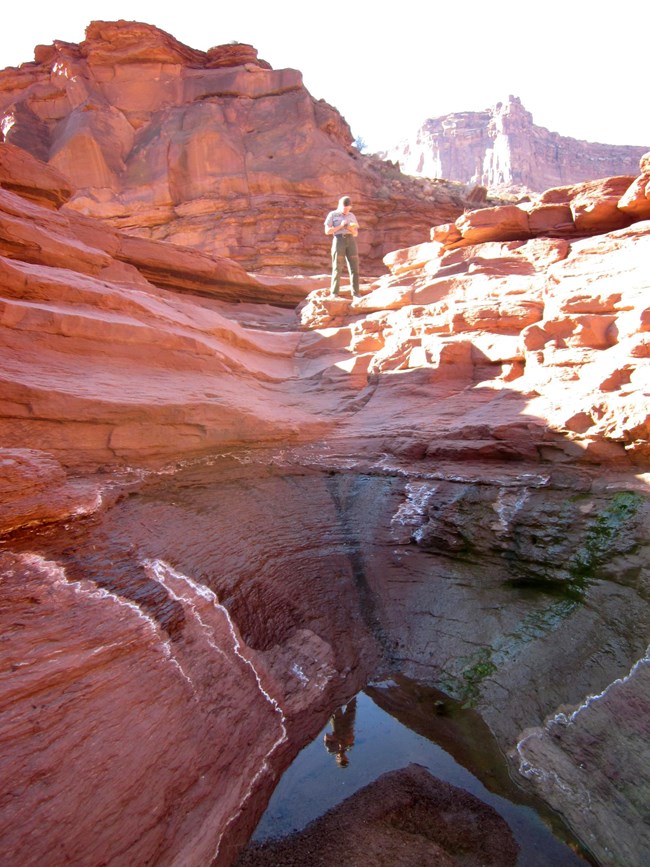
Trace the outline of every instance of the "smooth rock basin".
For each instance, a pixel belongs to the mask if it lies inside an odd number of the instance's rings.
[[[246,866],[292,862],[316,863],[314,852],[319,851],[319,863],[338,863],[331,847],[342,853],[346,864],[368,863],[368,815],[350,805],[352,795],[365,785],[372,796],[374,782],[380,775],[406,768],[413,763],[454,787],[475,796],[486,814],[490,807],[506,822],[508,831],[498,823],[486,821],[484,814],[474,820],[484,826],[484,835],[469,843],[466,826],[455,842],[446,827],[437,840],[433,834],[432,845],[442,845],[443,857],[458,854],[468,863],[515,863],[522,867],[544,867],[549,864],[568,867],[590,863],[554,835],[537,813],[541,812],[559,837],[568,837],[557,816],[543,809],[543,804],[519,788],[508,775],[505,759],[479,715],[431,688],[397,674],[396,678],[369,686],[336,712],[317,738],[301,751],[280,781],[240,863]],[[309,825],[336,807],[353,826],[351,841],[340,832],[345,820],[338,819],[336,840],[328,840],[327,821]],[[477,804],[459,799],[454,817],[460,829]],[[416,852],[395,854],[394,864],[410,863]],[[409,833],[423,835],[424,829],[413,822]],[[395,825],[392,813],[385,824]],[[399,841],[401,846],[410,842],[408,837]]]
[[[421,468],[326,466],[298,451],[236,452],[105,490],[105,510],[92,517],[6,537],[1,551],[6,594],[16,605],[3,633],[13,661],[2,746],[8,779],[16,781],[0,812],[0,834],[9,864],[46,864],[54,850],[69,863],[233,864],[253,832],[278,780],[300,749],[320,732],[331,711],[370,681],[397,671],[475,710],[509,758],[511,774],[554,809],[599,864],[643,865],[649,832],[641,817],[648,797],[647,534],[649,503],[642,486],[581,471],[534,467]]]

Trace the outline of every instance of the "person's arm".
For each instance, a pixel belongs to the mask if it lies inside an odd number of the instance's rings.
[[[325,223],[325,235],[334,235],[341,230],[348,227],[350,219],[353,218],[353,214],[342,215],[338,212],[331,212],[327,217]]]

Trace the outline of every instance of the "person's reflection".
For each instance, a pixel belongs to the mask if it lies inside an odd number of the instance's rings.
[[[346,767],[350,763],[347,754],[354,744],[354,728],[356,712],[356,696],[344,706],[340,707],[335,711],[330,720],[332,731],[324,734],[324,743],[328,752],[336,755],[337,764],[342,767]]]

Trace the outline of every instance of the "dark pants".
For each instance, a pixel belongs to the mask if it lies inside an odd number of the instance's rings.
[[[353,235],[334,235],[332,245],[332,266],[331,291],[334,296],[339,294],[341,274],[346,260],[354,295],[359,295],[359,263],[356,239]]]

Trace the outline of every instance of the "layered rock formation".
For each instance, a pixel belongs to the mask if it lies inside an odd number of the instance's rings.
[[[567,137],[534,124],[532,115],[523,107],[519,98],[510,95],[508,100],[481,112],[461,112],[426,120],[412,139],[403,140],[381,156],[398,162],[404,172],[417,176],[454,180],[474,185],[481,185],[501,194],[511,193],[540,192],[552,187],[619,175],[635,174],[639,159],[648,147],[620,146],[588,142]]]
[[[283,768],[338,704],[378,672],[400,669],[475,707],[490,726],[522,782],[543,795],[605,866],[647,863],[650,839],[640,812],[650,790],[644,740],[647,723],[649,374],[647,279],[650,175],[646,159],[637,177],[557,190],[531,206],[476,212],[385,258],[391,274],[363,286],[361,299],[330,298],[318,281],[261,281],[231,261],[119,232],[68,207],[73,191],[61,175],[7,144],[0,147],[1,417],[2,634],[8,661],[0,680],[3,768],[0,837],[7,864],[73,863],[233,864]]]
[[[112,225],[140,237],[165,240],[235,259],[251,271],[318,274],[328,262],[328,245],[322,229],[325,216],[344,192],[354,197],[356,214],[362,219],[361,252],[370,275],[382,273],[381,258],[390,250],[416,242],[431,224],[455,219],[469,203],[459,185],[414,181],[376,158],[362,156],[353,146],[348,124],[333,107],[310,96],[297,70],[272,70],[249,45],[222,45],[205,52],[189,48],[153,26],[121,21],[92,23],[81,45],[60,42],[36,48],[34,62],[0,72],[0,117],[4,140],[17,145],[61,171],[77,190],[67,207],[108,220]]]

